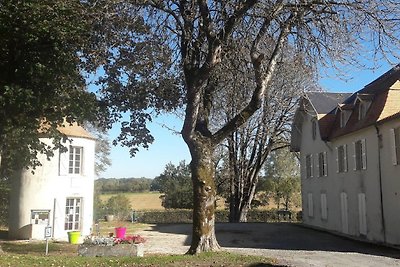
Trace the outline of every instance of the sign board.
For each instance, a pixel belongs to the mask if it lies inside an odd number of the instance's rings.
[[[52,237],[52,227],[49,225],[45,227],[45,236],[43,237],[47,238]]]

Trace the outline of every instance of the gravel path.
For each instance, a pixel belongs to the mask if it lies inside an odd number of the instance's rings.
[[[277,259],[279,264],[298,267],[321,266],[355,266],[400,266],[400,251],[388,248],[351,240],[291,224],[279,223],[248,223],[244,224],[217,224],[216,229],[218,241],[224,250],[236,253],[269,257]],[[164,225],[152,225],[139,233],[147,239],[145,246],[146,254],[183,254],[189,249],[191,228],[190,224],[168,224]]]

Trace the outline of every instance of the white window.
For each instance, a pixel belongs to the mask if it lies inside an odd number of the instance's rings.
[[[313,156],[314,155],[310,154],[306,156],[306,174],[307,178],[309,178],[313,177]]]
[[[81,198],[67,198],[66,200],[65,215],[65,225],[64,230],[80,230],[81,212],[82,201]]]
[[[326,193],[322,193],[321,196],[321,219],[326,220],[327,220],[327,200]]]
[[[367,223],[366,204],[366,198],[364,193],[359,193],[358,196],[358,201],[359,219],[359,233],[363,235],[366,235],[367,233]]]
[[[69,164],[68,173],[71,174],[81,174],[82,172],[82,163],[83,149],[82,147],[78,147],[70,146],[69,155]]]
[[[390,138],[392,153],[392,161],[393,165],[400,165],[400,127],[392,129],[390,129]]]
[[[322,153],[318,153],[318,176],[321,177],[326,176],[328,175],[327,166],[327,153],[325,152],[320,152]]]
[[[364,139],[363,139],[356,141],[354,144],[354,170],[360,170],[365,169],[367,168],[366,163],[367,165],[366,158],[366,140]]]
[[[308,193],[307,198],[308,196],[308,215],[309,217],[313,217],[313,197],[312,193]]]
[[[313,159],[312,154],[310,154],[306,156],[306,177],[308,178],[312,178],[313,176],[314,171],[313,168]]]
[[[337,166],[337,172],[340,173],[347,172],[348,168],[347,153],[347,145],[344,145],[336,147],[336,151],[337,157],[336,156]]]

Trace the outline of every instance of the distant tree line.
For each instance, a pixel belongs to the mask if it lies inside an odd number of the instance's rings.
[[[121,179],[113,178],[103,178],[95,180],[95,191],[100,194],[111,193],[128,193],[130,192],[135,193],[140,192],[151,191],[151,186],[153,179],[145,178],[119,178]]]

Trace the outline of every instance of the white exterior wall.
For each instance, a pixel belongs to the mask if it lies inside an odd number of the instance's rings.
[[[361,232],[359,220],[359,211],[358,194],[364,193],[366,201],[365,205],[366,215],[367,233],[365,237],[370,240],[384,242],[382,223],[381,202],[379,175],[378,144],[378,139],[375,127],[370,127],[349,135],[344,136],[330,142],[325,142],[321,141],[318,129],[316,139],[312,141],[312,131],[311,116],[307,115],[303,121],[301,147],[301,162],[303,213],[303,222],[306,224],[356,236],[364,236]],[[354,170],[355,163],[353,158],[354,152],[354,147],[353,142],[366,138],[367,170]],[[348,170],[344,173],[337,173],[336,150],[336,146],[347,144],[347,156]],[[317,164],[319,152],[327,152],[328,176],[324,177],[318,177],[318,171]],[[347,205],[348,211],[347,216],[348,226],[344,228],[342,226],[341,199],[341,192],[347,193]],[[313,178],[306,178],[306,168],[305,157],[309,154],[313,154],[313,159],[314,171]],[[327,215],[327,219],[322,219],[321,208],[321,194],[326,194]],[[308,196],[311,192],[313,196],[313,216],[309,217],[308,206]]]
[[[40,232],[44,238],[44,225],[31,225],[31,210],[50,210],[50,224],[53,228],[53,237],[56,239],[67,239],[68,235],[64,228],[66,214],[65,213],[66,198],[72,197],[82,199],[80,231],[82,235],[86,235],[90,234],[93,218],[93,209],[94,171],[95,141],[90,139],[82,138],[69,138],[73,141],[64,145],[69,148],[69,145],[83,147],[82,171],[82,175],[72,175],[62,171],[60,173],[60,166],[64,166],[68,167],[68,158],[69,152],[63,153],[56,152],[54,156],[48,161],[44,155],[39,155],[42,166],[35,169],[34,174],[29,170],[23,170],[18,178],[14,180],[10,202],[10,210],[9,233],[10,237],[21,239],[40,238]],[[42,139],[42,141],[51,144],[50,139]]]
[[[399,245],[400,243],[400,169],[400,165],[394,165],[392,161],[392,146],[390,133],[390,129],[396,128],[400,127],[400,119],[396,120],[393,120],[379,126],[379,130],[382,137],[381,162],[382,170],[383,196],[386,239],[387,243]]]

